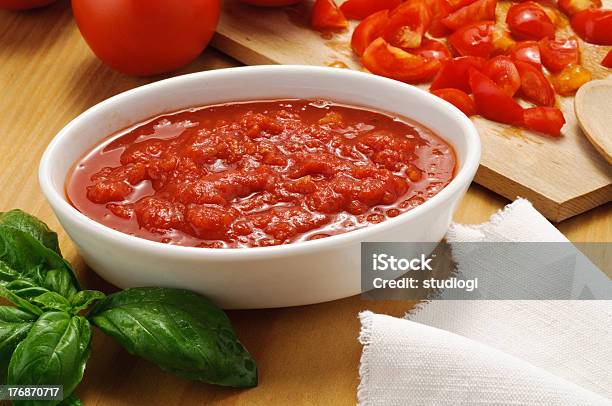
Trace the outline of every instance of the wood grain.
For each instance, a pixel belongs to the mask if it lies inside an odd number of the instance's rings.
[[[596,80],[588,83],[581,87],[576,94],[574,104],[577,118],[581,128],[586,136],[605,159],[612,165],[612,138],[609,131],[612,127],[612,110],[606,101],[612,99],[612,80]]]
[[[93,340],[93,351],[82,383],[76,391],[87,406],[164,405],[173,406],[199,404],[228,405],[354,405],[358,379],[357,369],[361,348],[357,341],[359,327],[356,313],[365,309],[401,316],[413,306],[413,302],[364,302],[358,296],[346,299],[317,305],[271,310],[229,312],[240,338],[253,354],[261,371],[260,384],[256,389],[242,391],[215,387],[177,378],[138,358],[129,355],[110,339],[96,331]],[[67,1],[43,10],[24,13],[0,13],[0,154],[2,165],[0,173],[0,211],[21,208],[38,216],[59,232],[61,246],[66,258],[74,264],[85,287],[111,292],[114,288],[103,281],[85,266],[72,243],[60,227],[39,189],[37,179],[38,161],[48,142],[67,122],[97,102],[120,92],[160,78],[139,79],[118,74],[100,64],[88,50],[71,18]],[[610,241],[612,237],[612,204],[576,217],[558,226],[573,241]],[[480,223],[507,201],[474,184],[459,207],[455,220],[466,223]],[[235,61],[210,49],[196,61],[176,74],[238,65]]]
[[[476,182],[511,200],[519,196],[529,198],[540,211],[553,221],[560,221],[612,200],[612,169],[585,138],[578,126],[573,108],[573,98],[561,98],[560,104],[567,121],[562,138],[553,139],[477,117],[474,121],[480,133],[483,147],[481,166],[476,176]],[[214,46],[246,64],[304,64],[343,67],[362,70],[361,64],[350,49],[350,30],[336,34],[316,32],[308,28],[308,18],[311,1],[305,1],[296,6],[278,9],[266,9],[245,5],[236,0],[226,0],[217,34],[213,41]],[[593,74],[596,79],[610,74],[599,63],[609,48],[592,46],[581,41],[582,62]],[[559,14],[560,36],[571,35],[567,19]],[[502,21],[510,2],[500,2],[498,8],[498,21]]]

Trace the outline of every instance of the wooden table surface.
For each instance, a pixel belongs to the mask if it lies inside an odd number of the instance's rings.
[[[359,329],[357,313],[365,309],[401,316],[415,304],[410,302],[369,302],[353,297],[323,304],[283,309],[229,312],[239,336],[256,360],[260,371],[259,387],[249,390],[233,390],[180,379],[161,371],[154,365],[128,354],[110,339],[96,331],[93,340],[93,351],[83,381],[76,391],[86,405],[104,405],[271,404],[312,404],[317,405],[354,404],[358,377],[358,363],[362,348],[357,341]],[[0,211],[21,208],[41,218],[60,234],[61,247],[67,259],[74,264],[85,287],[110,291],[114,289],[87,268],[52,213],[39,188],[37,178],[38,161],[48,142],[67,122],[94,104],[120,92],[161,78],[134,78],[117,73],[102,65],[88,49],[72,19],[68,2],[61,2],[46,9],[19,13],[0,12]],[[612,205],[609,204],[558,224],[559,229],[572,241],[612,241]],[[481,223],[508,202],[493,193],[473,185],[455,215],[456,222]],[[238,65],[235,61],[211,49],[177,74]]]

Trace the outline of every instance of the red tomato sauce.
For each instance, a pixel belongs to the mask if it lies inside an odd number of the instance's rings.
[[[99,223],[131,235],[168,244],[218,248],[257,247],[291,243],[325,237],[361,228],[396,216],[417,206],[436,194],[451,181],[455,168],[455,154],[450,146],[424,126],[407,119],[365,109],[325,101],[299,100],[278,100],[226,104],[195,108],[162,115],[113,135],[89,152],[77,163],[67,180],[66,189],[69,200],[78,210]]]

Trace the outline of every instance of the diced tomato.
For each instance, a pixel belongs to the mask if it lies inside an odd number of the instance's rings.
[[[527,62],[532,64],[539,69],[541,68],[541,58],[539,46],[538,42],[534,41],[523,41],[517,43],[511,52],[511,56],[513,60]]]
[[[443,43],[439,41],[426,38],[424,38],[419,48],[414,48],[411,53],[422,56],[428,59],[446,60],[452,58],[451,52],[447,46]]]
[[[495,11],[497,3],[497,0],[478,0],[457,10],[442,20],[442,23],[446,25],[449,29],[454,30],[471,23],[475,23],[480,21],[495,20]]]
[[[469,82],[477,108],[477,112],[484,117],[494,121],[510,124],[519,125],[523,124],[523,108],[510,96],[505,92],[490,79],[482,73],[471,67],[469,73]]]
[[[608,68],[612,68],[612,50],[610,50],[601,62],[601,65]]]
[[[448,37],[448,41],[460,56],[477,56],[485,58],[489,57],[493,51],[492,36],[494,25],[494,21],[487,21],[467,25],[458,29]]]
[[[430,91],[446,88],[453,88],[461,90],[467,93],[471,93],[471,89],[469,83],[469,68],[474,68],[480,71],[484,66],[486,62],[484,58],[469,56],[459,57],[443,62],[442,66],[432,83],[430,87]]]
[[[558,94],[565,96],[569,96],[573,94],[584,84],[590,81],[592,78],[591,71],[580,65],[569,65],[560,72],[552,77],[552,83]],[[607,102],[606,100],[601,102]]]
[[[353,50],[357,55],[361,56],[369,44],[374,40],[382,35],[386,27],[389,20],[388,14],[388,10],[381,10],[367,17],[359,23],[353,32],[351,40],[351,45]]]
[[[424,0],[412,0],[401,4],[389,13],[390,20],[383,36],[387,42],[393,46],[398,47],[403,49],[416,48],[420,46],[423,36],[428,29],[431,21],[431,15]]]
[[[506,16],[506,22],[512,34],[518,39],[532,39],[537,40],[548,37],[554,37],[555,27],[552,21],[543,8],[533,1],[524,2],[512,5],[509,9]]]
[[[509,52],[513,49],[516,44],[516,42],[511,36],[509,32],[503,29],[498,27],[494,27],[492,35],[493,53],[495,55],[505,54]]]
[[[311,27],[317,30],[341,30],[347,28],[348,24],[345,17],[333,0],[316,0],[311,11]]]
[[[590,43],[602,45],[612,45],[612,10],[592,9],[594,10],[588,10],[577,13],[571,18],[571,25],[574,31],[584,40]]]
[[[561,71],[566,66],[572,64],[578,64],[580,56],[579,57],[578,41],[575,36],[565,39],[553,39],[545,38],[539,41],[539,47],[542,64],[549,70],[553,72]]]
[[[447,101],[452,104],[463,112],[468,117],[476,114],[476,106],[474,100],[466,93],[461,90],[452,88],[445,88],[431,91],[431,93]]]
[[[535,104],[541,106],[553,106],[555,102],[555,93],[552,86],[542,72],[542,70],[527,62],[519,61],[515,60],[514,63],[519,73],[521,81],[521,92],[524,97]]]
[[[594,9],[601,8],[602,4],[601,0],[558,0],[557,4],[560,10],[567,15],[571,16],[579,12],[590,9]]]
[[[528,108],[524,110],[524,123],[527,128],[533,131],[539,132],[556,137],[561,135],[561,129],[565,123],[565,120],[562,112],[557,107],[536,107],[532,108]]]
[[[342,11],[346,18],[361,20],[381,10],[391,10],[395,8],[400,4],[401,0],[347,0],[341,4],[340,9]]]
[[[428,33],[432,36],[437,38],[442,37],[449,35],[451,31],[443,24],[442,20],[449,15],[453,11],[447,0],[426,0],[426,3],[429,9],[431,17],[430,27],[429,28]]]
[[[378,38],[369,45],[362,56],[362,63],[370,72],[404,82],[411,83],[417,83],[429,80],[436,74],[440,67],[440,61],[434,59],[430,60],[421,56],[414,55],[391,45],[382,38]]]
[[[507,56],[503,56],[499,55],[489,60],[483,68],[482,72],[497,84],[505,92],[510,96],[512,96],[519,90],[521,83],[519,73],[512,60]]]

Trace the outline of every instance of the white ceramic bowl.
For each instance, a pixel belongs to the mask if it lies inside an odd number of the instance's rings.
[[[131,90],[113,97],[91,108],[72,121],[55,136],[42,157],[39,175],[41,187],[62,225],[78,247],[87,264],[108,281],[120,287],[149,286],[179,287],[197,291],[226,308],[256,308],[289,306],[316,303],[350,296],[360,293],[360,243],[366,241],[441,241],[450,223],[453,212],[472,180],[479,163],[480,145],[478,134],[471,121],[452,105],[415,87],[370,74],[341,69],[305,66],[256,66],[215,70],[172,78]],[[320,98],[402,115],[424,124],[453,145],[458,158],[458,170],[452,182],[434,197],[410,211],[376,225],[328,238],[280,246],[240,249],[210,249],[167,245],[127,235],[90,220],[67,202],[64,188],[66,177],[75,161],[110,134],[161,113],[197,106],[226,102],[271,99],[277,98]]]

